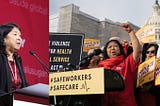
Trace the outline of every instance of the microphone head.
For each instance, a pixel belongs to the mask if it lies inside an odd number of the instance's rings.
[[[102,51],[101,49],[95,49],[93,53],[94,55],[98,55],[103,52]]]
[[[34,56],[35,55],[36,55],[34,51],[30,50],[29,53]]]
[[[79,66],[82,67],[82,66],[85,67],[89,65],[90,61],[91,60],[87,58],[83,58],[80,63]]]
[[[95,50],[86,57],[91,58],[95,55],[98,56],[101,52],[102,54],[102,50],[100,49],[93,49]]]
[[[88,57],[83,58],[80,62],[79,66],[81,67],[82,66],[88,66],[90,63],[90,61],[94,55],[98,56],[101,52],[102,54],[102,50],[100,49],[94,49],[94,51],[88,55],[86,56]]]

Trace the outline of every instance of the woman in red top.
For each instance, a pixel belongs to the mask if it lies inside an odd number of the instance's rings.
[[[134,94],[134,83],[136,76],[137,67],[139,63],[139,59],[141,54],[141,46],[134,32],[134,31],[128,23],[122,23],[121,26],[125,31],[127,31],[130,36],[131,41],[132,43],[133,51],[130,55],[126,57],[124,50],[122,46],[119,41],[115,40],[111,40],[108,42],[106,44],[104,48],[104,59],[97,65],[100,67],[104,67],[105,69],[109,69],[117,71],[117,72],[123,76],[124,80],[125,87],[124,91],[118,92],[107,92],[102,98],[102,105],[105,106],[136,106],[136,104]]]

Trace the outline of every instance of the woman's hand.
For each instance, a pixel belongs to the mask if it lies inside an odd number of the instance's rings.
[[[133,29],[129,23],[121,23],[120,26],[124,28],[123,29],[129,33],[130,33],[134,30]]]
[[[120,26],[126,31],[127,31],[130,36],[131,44],[132,42],[133,52],[133,56],[134,60],[136,63],[139,62],[139,61],[141,54],[142,51],[141,46],[137,37],[135,34],[134,30],[133,29],[129,23],[121,23]]]

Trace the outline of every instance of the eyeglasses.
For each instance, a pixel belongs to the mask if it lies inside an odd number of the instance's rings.
[[[148,53],[154,54],[155,52],[155,50],[151,50],[153,51],[147,51],[146,54],[150,54]]]

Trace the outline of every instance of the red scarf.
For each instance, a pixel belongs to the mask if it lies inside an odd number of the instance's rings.
[[[125,58],[123,55],[118,56],[113,58],[106,59],[102,61],[99,62],[98,67],[104,67],[106,69],[111,69],[112,67],[117,65],[121,63]]]

